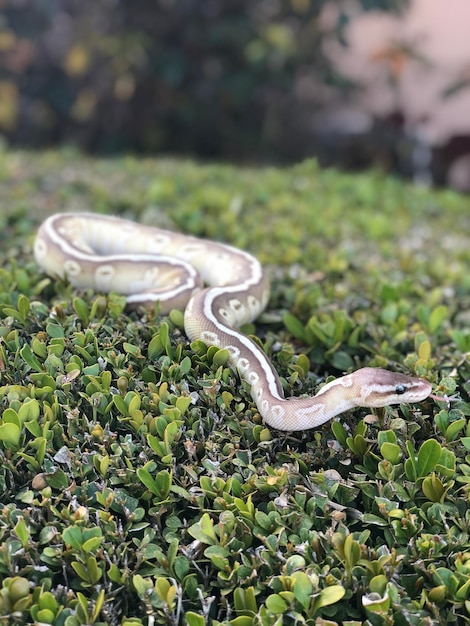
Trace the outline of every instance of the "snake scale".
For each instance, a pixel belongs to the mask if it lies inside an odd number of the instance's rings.
[[[381,407],[393,404],[418,402],[432,396],[430,383],[426,380],[378,368],[365,367],[324,385],[314,397],[285,398],[279,377],[264,352],[238,329],[241,325],[254,320],[266,307],[269,297],[268,280],[258,260],[244,251],[222,244],[147,226],[118,218],[86,213],[54,214],[40,225],[34,247],[35,257],[40,267],[48,274],[65,278],[78,288],[92,288],[102,292],[115,291],[126,295],[128,305],[143,305],[159,301],[162,313],[174,308],[184,308],[185,331],[190,341],[199,339],[207,344],[227,349],[230,363],[250,386],[252,396],[264,421],[275,429],[293,431],[315,428],[339,414],[356,407]]]

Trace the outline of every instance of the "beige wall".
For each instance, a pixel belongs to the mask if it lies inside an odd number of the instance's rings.
[[[367,85],[367,89],[357,104],[364,110],[375,113],[391,112],[397,102],[404,112],[411,127],[422,132],[427,141],[435,145],[456,134],[470,134],[470,87],[447,99],[442,98],[442,91],[464,76],[470,80],[470,0],[412,0],[411,8],[406,16],[400,20],[378,14],[357,14],[348,30],[348,38],[351,48],[346,50],[335,44],[329,46],[328,51],[342,69],[352,77],[359,79]],[[400,54],[399,44],[407,44],[426,59],[428,63],[417,60],[406,54]],[[395,71],[396,87],[392,88],[390,82],[390,73]],[[387,52],[391,49],[395,51],[386,61]]]

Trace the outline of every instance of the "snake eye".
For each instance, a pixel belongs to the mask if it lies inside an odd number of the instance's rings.
[[[403,395],[406,391],[407,390],[406,386],[402,384],[398,384],[397,386],[396,384],[395,391],[396,395]]]

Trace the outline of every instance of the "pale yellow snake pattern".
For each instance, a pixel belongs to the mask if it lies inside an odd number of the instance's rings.
[[[269,297],[268,281],[259,262],[247,253],[229,246],[143,225],[117,218],[85,213],[54,215],[45,220],[38,230],[34,249],[37,262],[48,275],[67,278],[77,288],[93,288],[100,292],[118,292],[126,295],[130,306],[160,301],[162,313],[174,308],[185,308],[185,332],[191,341],[199,339],[207,344],[224,348],[230,353],[230,363],[250,386],[252,396],[264,421],[275,429],[291,431],[303,430],[317,427],[339,414],[355,407],[382,407],[387,405],[422,401],[431,394],[431,384],[426,380],[376,368],[363,368],[325,384],[313,398],[284,398],[279,376],[262,350],[238,330],[240,325],[254,320],[266,307]]]

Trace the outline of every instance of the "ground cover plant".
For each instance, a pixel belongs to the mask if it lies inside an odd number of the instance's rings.
[[[88,159],[72,151],[32,153],[2,151],[0,155],[0,402],[0,623],[74,625],[203,624],[243,626],[288,624],[465,624],[470,621],[469,456],[470,250],[468,200],[455,194],[410,186],[378,173],[351,175],[320,169],[311,161],[286,169],[202,165],[169,159]],[[356,410],[313,432],[279,433],[263,425],[246,387],[227,365],[227,353],[184,338],[181,312],[127,311],[122,296],[77,291],[40,273],[32,256],[33,233],[44,216],[62,210],[86,210],[117,215],[227,242],[251,251],[268,267],[273,287],[268,311],[245,331],[254,335],[281,374],[287,395],[315,393],[325,380],[362,365],[382,366],[427,377],[439,393],[458,397],[451,405],[432,401],[378,411]]]

